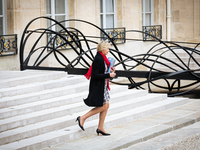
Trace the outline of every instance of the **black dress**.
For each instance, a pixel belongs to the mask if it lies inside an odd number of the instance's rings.
[[[89,92],[88,96],[84,101],[87,106],[95,107],[99,107],[103,106],[104,100],[104,95],[105,79],[110,78],[110,77],[109,73],[104,74],[105,70],[105,63],[103,57],[98,51],[94,59],[92,66],[91,79],[90,78]]]

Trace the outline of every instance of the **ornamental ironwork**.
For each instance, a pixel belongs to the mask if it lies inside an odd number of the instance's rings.
[[[109,35],[110,39],[112,39],[115,44],[119,44],[124,43],[126,42],[125,35],[126,31],[125,33],[125,28],[105,28],[107,29],[102,29],[107,33],[105,34]],[[101,32],[101,40],[105,40],[105,41],[109,40],[106,35]]]
[[[13,55],[14,55],[18,53],[17,44],[17,35],[15,34],[11,35],[0,35],[0,56]]]
[[[105,35],[107,41],[112,44],[112,48],[110,48],[110,54],[116,61],[115,68],[116,66],[116,73],[118,78],[122,77],[128,79],[122,83],[116,80],[110,81],[115,84],[125,85],[130,88],[143,89],[147,89],[151,92],[165,91],[170,96],[174,96],[187,94],[195,92],[199,92],[200,84],[200,49],[199,47],[200,43],[185,43],[168,41],[164,41],[150,33],[137,30],[128,30],[123,33],[135,34],[145,34],[154,39],[156,43],[147,52],[131,56],[121,51],[111,36],[107,32],[96,25],[83,20],[72,19],[65,21],[80,23],[89,26],[91,30],[93,29]],[[27,26],[26,26],[22,35],[20,46],[20,60],[21,70],[29,69],[67,71],[70,74],[78,74],[82,75],[86,73],[94,58],[96,51],[96,47],[101,38],[93,35],[85,35],[80,30],[71,27],[65,28],[62,24],[64,21],[59,22],[47,17],[39,17],[30,21]],[[40,28],[33,30],[29,29],[30,25],[40,19],[47,19],[54,22],[54,24],[46,29]],[[54,44],[51,46],[49,42],[41,44],[41,40],[49,33],[55,35],[53,42],[55,43],[57,38],[62,39],[63,43],[59,45]],[[55,25],[59,25],[63,33],[67,33],[71,39],[70,41],[60,32],[52,31],[51,27]],[[59,48],[65,45],[69,45],[71,49],[70,56]],[[48,63],[48,57],[54,58],[57,63],[53,65]],[[125,40],[143,41],[143,39],[129,39],[131,38]],[[76,36],[71,30],[78,32],[78,36]],[[137,71],[139,67],[145,69],[142,71]],[[36,38],[35,34],[39,34],[38,38]],[[33,44],[30,49],[30,43],[34,43]],[[132,50],[136,50],[134,46]],[[153,90],[155,86],[157,90]],[[29,49],[29,53],[27,54],[28,49]],[[47,49],[51,49],[48,52]],[[26,56],[25,53],[25,48],[26,50]]]
[[[144,32],[145,32],[143,35],[143,40],[146,41],[151,41],[155,40],[155,41],[157,40],[153,37],[157,37],[158,39],[162,39],[162,26],[160,25],[156,25],[154,26],[144,26],[142,27],[143,31]]]
[[[63,44],[66,43],[63,38],[61,38],[55,34],[54,34],[50,32],[48,32],[47,35],[47,43],[49,43],[49,47],[53,48],[54,47],[58,47],[58,50],[64,50],[71,49],[70,45],[68,44]],[[73,41],[72,40],[72,39],[69,35],[69,34],[61,30],[59,33],[60,34],[69,42]],[[68,31],[71,33],[71,37],[72,35],[75,39],[78,35],[78,32],[76,31]],[[73,43],[73,46],[75,46],[75,43]],[[49,48],[48,50],[50,50]]]

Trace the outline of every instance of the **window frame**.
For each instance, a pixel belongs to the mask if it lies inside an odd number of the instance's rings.
[[[154,24],[154,0],[150,0],[151,2],[151,11],[147,12],[145,10],[146,3],[145,0],[142,0],[142,14],[143,22],[143,26],[153,26]],[[146,14],[150,14],[151,16],[151,24],[149,25],[146,24],[146,17],[145,19]]]
[[[6,35],[7,33],[6,20],[6,0],[2,0],[2,13],[4,14],[0,15],[0,18],[3,18],[3,35]]]
[[[116,9],[116,0],[113,0],[113,6],[114,4],[113,9],[114,7],[113,12],[110,12],[106,13],[106,2],[105,4],[106,0],[102,0],[103,2],[102,12],[103,11],[102,13],[101,10],[100,8],[100,25],[102,24],[101,19],[102,14],[103,16],[103,27],[101,26],[101,28],[106,29],[104,28],[109,28],[111,27],[107,27],[106,24],[106,15],[114,15],[114,23],[113,21],[114,27],[112,28],[116,28],[117,24],[117,21],[116,16],[117,18]],[[100,1],[100,7],[101,9],[101,0]]]
[[[51,18],[55,20],[57,19],[55,19],[57,15],[58,16],[62,16],[65,15],[65,20],[69,19],[68,18],[68,0],[64,0],[65,2],[65,13],[63,14],[56,14],[55,11],[55,1],[57,0],[50,0],[51,2],[51,10],[50,14],[47,14],[46,12],[46,16]],[[68,22],[65,22],[65,27],[68,27]],[[56,31],[55,30],[55,26],[52,26],[52,30]],[[53,24],[53,22],[50,23]]]

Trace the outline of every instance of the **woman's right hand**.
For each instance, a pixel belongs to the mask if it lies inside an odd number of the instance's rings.
[[[111,74],[110,72],[110,77],[114,78],[116,75],[116,73],[112,72]]]

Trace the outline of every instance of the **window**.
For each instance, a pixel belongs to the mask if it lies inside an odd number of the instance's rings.
[[[143,2],[142,6],[143,5],[142,11],[143,19],[143,26],[150,26],[154,25],[154,20],[153,5],[153,0],[144,0],[141,2]]]
[[[115,28],[116,26],[116,0],[100,0],[100,16],[101,28]]]
[[[68,18],[68,0],[46,0],[46,9],[47,17],[49,17],[59,22],[62,21],[63,21],[65,22],[60,23],[65,27],[68,27],[68,23],[64,21],[65,20],[69,19]],[[49,43],[49,47],[53,47],[53,43],[55,48],[56,47],[59,50],[63,50],[70,49],[70,46],[67,44],[63,45],[65,42],[66,41],[59,36],[56,36],[55,44],[54,41],[55,34],[52,34],[50,31],[47,35],[47,43]],[[58,25],[54,26],[52,26],[51,29],[52,30],[57,31],[55,32],[59,32],[63,29]],[[71,41],[71,38],[67,33],[63,32],[61,33],[60,33],[66,40]],[[47,27],[49,27],[54,24],[55,22],[48,20],[47,21]],[[72,46],[74,44],[73,42]],[[47,50],[51,50],[51,48],[50,49]]]
[[[6,13],[5,7],[6,9],[6,1],[4,0],[0,0],[0,35],[5,35],[6,33],[6,14],[5,11]]]
[[[68,19],[67,11],[68,6],[67,3],[68,5],[68,0],[46,0],[46,7],[47,17],[51,17],[51,18],[56,20],[57,21],[63,21]],[[62,29],[58,26],[54,26],[53,25],[52,30],[56,31],[60,31]],[[47,27],[51,26],[51,25],[55,23],[53,21],[52,23],[49,19],[47,22]],[[65,25],[63,26],[67,27],[67,23],[65,22],[63,22],[62,25]]]

